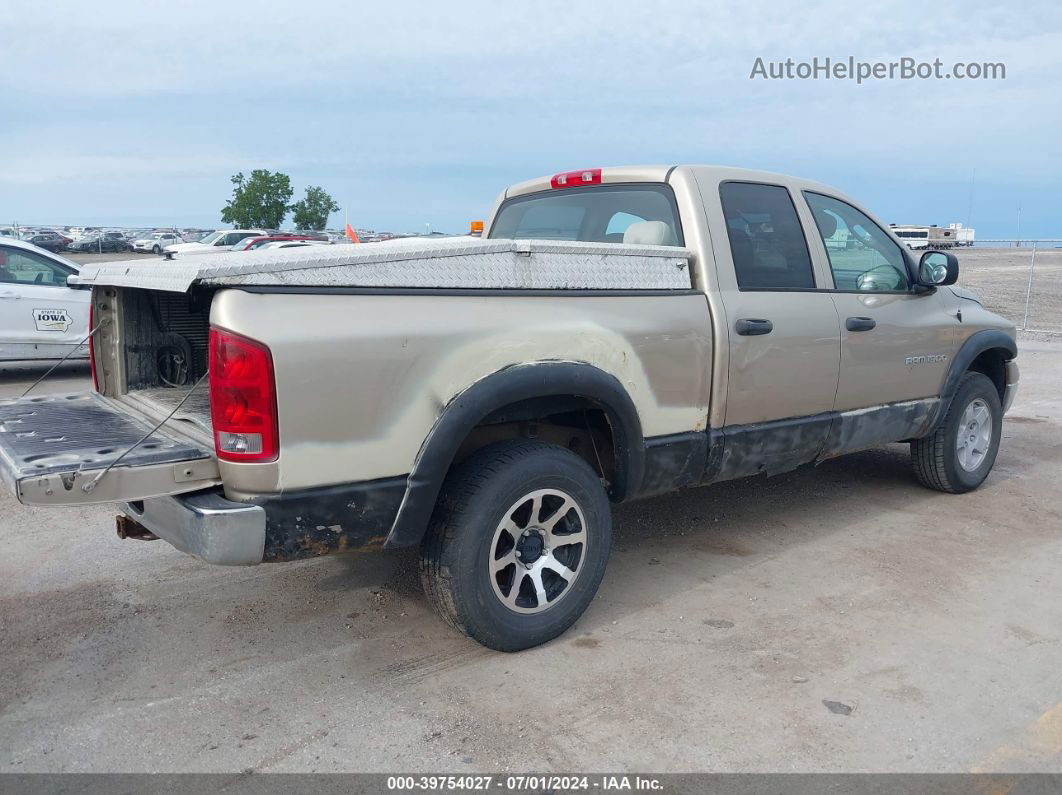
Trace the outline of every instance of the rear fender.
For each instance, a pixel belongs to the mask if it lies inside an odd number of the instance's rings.
[[[615,502],[624,499],[633,486],[641,483],[644,467],[645,448],[640,421],[635,405],[618,379],[592,365],[584,363],[551,361],[512,366],[481,379],[452,399],[446,406],[424,442],[408,479],[406,493],[386,543],[386,547],[402,547],[419,543],[426,529],[443,482],[462,443],[471,431],[491,413],[507,405],[533,398],[556,396],[575,396],[591,400],[606,413],[613,433],[617,459],[617,469],[610,496]]]

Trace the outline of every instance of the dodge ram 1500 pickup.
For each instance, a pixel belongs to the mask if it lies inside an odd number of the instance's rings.
[[[26,505],[120,502],[119,536],[165,541],[210,563],[238,565],[286,561],[360,548],[421,547],[421,577],[430,601],[451,625],[495,650],[520,650],[558,636],[586,610],[603,577],[612,539],[609,504],[745,476],[768,475],[893,442],[910,443],[915,478],[929,488],[957,494],[978,487],[991,471],[1018,376],[1014,327],[955,285],[959,266],[953,253],[929,251],[918,258],[857,203],[828,186],[775,174],[708,166],[587,168],[517,184],[500,195],[481,238],[212,254],[184,260],[87,264],[74,280],[91,288],[92,392],[0,402],[0,474]]]

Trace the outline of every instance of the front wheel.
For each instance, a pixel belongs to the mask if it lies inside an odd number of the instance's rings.
[[[935,431],[931,435],[911,442],[912,461],[916,478],[926,487],[951,493],[963,493],[977,488],[987,478],[996,458],[1002,430],[1002,409],[999,394],[993,382],[986,375],[976,372],[967,372],[963,376],[945,415]]]
[[[421,579],[429,600],[446,621],[483,645],[501,651],[516,651],[538,645],[560,635],[578,619],[595,595],[603,576],[611,546],[611,520],[608,499],[598,475],[584,460],[567,449],[540,441],[503,441],[482,448],[457,467],[445,483],[421,551]]]
[[[157,255],[161,254],[161,247],[157,245],[155,245],[152,250],[155,255]]]

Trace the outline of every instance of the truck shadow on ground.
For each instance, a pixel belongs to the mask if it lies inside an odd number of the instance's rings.
[[[893,445],[888,448],[857,453],[769,478],[761,476],[689,489],[613,508],[614,547],[598,599],[576,626],[584,633],[616,621],[623,613],[641,610],[689,587],[691,560],[703,567],[696,574],[700,580],[714,577],[744,566],[752,566],[791,547],[814,542],[832,534],[851,531],[852,522],[876,512],[895,515],[900,522],[943,500],[963,500],[961,496],[945,495],[923,488],[913,477],[907,445]],[[406,612],[432,611],[420,587],[417,549],[343,558],[342,568],[316,582],[318,591],[353,590],[368,586],[371,592],[402,601]],[[981,489],[987,491],[1001,488],[1016,472],[1000,466]],[[681,561],[684,573],[671,585],[658,564]],[[433,641],[453,634],[440,621],[431,633]]]

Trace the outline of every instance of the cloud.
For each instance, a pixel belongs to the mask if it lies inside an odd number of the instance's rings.
[[[1055,3],[1024,3],[1020,12],[988,3],[942,2],[927,13],[923,3],[894,0],[870,7],[820,0],[786,12],[775,2],[578,3],[546,0],[532,4],[393,2],[370,7],[309,2],[37,4],[9,0],[0,18],[6,41],[0,56],[0,144],[10,156],[0,179],[0,217],[118,211],[126,189],[163,215],[200,215],[207,224],[229,193],[228,175],[241,168],[283,168],[300,186],[321,183],[371,224],[420,226],[427,207],[438,223],[458,228],[509,181],[581,165],[632,162],[719,162],[797,172],[827,181],[863,184],[907,174],[913,191],[925,180],[962,180],[978,167],[980,190],[1043,189],[1062,164],[1057,83],[1062,62],[1062,12]],[[865,60],[920,59],[1005,61],[1007,81],[770,82],[748,80],[753,60],[850,56]],[[902,212],[904,199],[898,192],[889,200]]]

